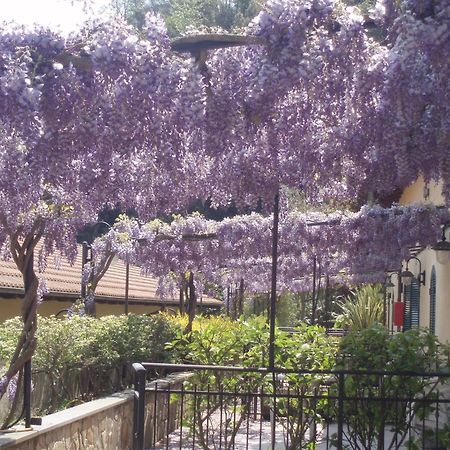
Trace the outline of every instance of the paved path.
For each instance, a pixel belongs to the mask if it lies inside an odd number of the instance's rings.
[[[269,421],[256,421],[250,420],[247,429],[247,421],[242,424],[235,438],[235,444],[231,448],[237,450],[271,450],[271,429]],[[175,431],[169,435],[169,440],[160,441],[156,446],[149,450],[201,450],[202,448],[196,441],[193,446],[192,434],[187,430],[183,429],[181,437],[181,446],[180,443],[180,430]],[[278,424],[276,427],[276,443],[275,450],[286,450],[285,440],[286,434],[282,426]],[[215,445],[211,442],[209,446],[211,450],[226,449],[223,435],[221,444],[219,446],[219,436],[215,436]],[[324,450],[332,447],[327,447],[325,442],[319,442],[324,438],[323,433],[318,432],[318,443],[317,450]],[[336,431],[334,428],[330,429],[330,434]],[[227,440],[229,443],[229,435]]]
[[[271,450],[271,438],[270,424],[267,420],[262,422],[256,421],[250,421],[247,434],[247,423],[244,422],[236,436],[234,447],[230,447],[235,450]],[[180,447],[180,430],[173,432],[169,437],[169,441],[164,440],[160,442],[154,447],[146,450],[202,450],[202,448],[197,442],[193,444],[192,436],[188,430],[183,429]],[[282,427],[279,424],[276,429],[276,450],[286,450],[285,439],[285,434]],[[327,446],[325,433],[318,431],[316,450],[326,450],[336,448],[328,443]],[[221,445],[219,445],[219,438],[217,435],[215,445],[211,442],[208,449],[213,450],[217,450],[221,449],[226,450],[224,443],[223,436]],[[392,433],[386,430],[385,439],[386,446],[391,443]],[[337,432],[337,425],[334,424],[329,427],[328,432],[330,436]],[[399,447],[399,449],[406,449],[405,444]],[[344,445],[349,443],[344,438]]]
[[[271,433],[270,426],[270,422],[266,421],[261,422],[257,421],[250,421],[247,428],[247,422],[243,423],[236,436],[234,450],[249,449],[247,450],[271,449],[270,440]],[[158,443],[152,450],[164,450],[162,449],[174,450],[178,449],[185,450],[198,450],[203,449],[196,442],[193,447],[193,441],[191,433],[187,430],[183,430],[181,447],[180,444],[180,430],[173,432],[169,437],[169,443],[165,440]],[[276,450],[285,450],[283,431],[281,426],[277,426],[276,433],[276,442],[281,443],[276,446]],[[219,436],[215,436],[215,446],[212,442],[209,449],[225,449],[223,435],[221,445],[219,445]],[[228,436],[227,441],[230,441]]]

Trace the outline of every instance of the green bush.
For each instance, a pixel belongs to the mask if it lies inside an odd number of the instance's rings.
[[[267,367],[268,357],[269,328],[264,317],[253,317],[246,321],[234,321],[224,318],[198,318],[191,333],[187,335],[179,334],[175,340],[169,347],[177,352],[180,359],[194,364],[239,366],[248,367]],[[197,373],[194,381],[201,389],[222,390],[241,394],[238,404],[235,396],[209,397],[197,396],[190,412],[195,416],[193,422],[199,445],[206,449],[206,432],[212,433],[217,424],[213,420],[215,410],[234,419],[227,422],[227,431],[231,443],[240,425],[251,410],[252,396],[241,395],[248,392],[256,393],[263,389],[268,395],[274,390],[274,381],[271,375],[247,372],[213,372],[205,370]],[[320,420],[320,416],[327,407],[326,399],[318,401],[310,398],[320,384],[324,382],[324,376],[320,374],[297,375],[289,374],[284,379],[276,381],[276,388],[280,394],[286,393],[286,382],[292,391],[303,394],[304,398],[287,400],[281,395],[277,401],[277,407],[279,423],[289,435],[289,449],[297,449],[316,420]],[[294,329],[293,334],[276,329],[276,367],[295,370],[312,369],[331,369],[334,365],[337,341],[327,336],[323,327],[302,325]],[[263,414],[267,414],[271,401],[267,397],[263,406]]]
[[[120,389],[130,384],[131,380],[130,363],[144,361],[171,362],[171,352],[166,349],[166,343],[173,340],[177,332],[177,323],[162,315],[144,316],[131,314],[98,318],[74,315],[71,319],[59,319],[55,317],[38,317],[37,347],[33,360],[33,375],[35,383],[45,383],[50,391],[48,404],[37,406],[43,412],[50,412],[75,402],[88,400],[94,397]],[[21,328],[21,318],[15,318],[5,322],[0,329],[0,367],[6,366],[13,353]]]
[[[448,359],[445,347],[440,345],[434,335],[427,330],[416,329],[391,335],[385,327],[379,324],[375,324],[368,328],[351,332],[342,339],[337,367],[355,371],[370,371],[389,372],[385,375],[354,374],[345,376],[345,395],[350,399],[345,401],[344,414],[344,422],[347,428],[346,433],[352,444],[365,449],[372,449],[385,433],[386,428],[392,432],[390,442],[386,442],[386,448],[404,443],[409,448],[414,448],[413,443],[415,438],[411,434],[409,424],[424,421],[431,413],[434,418],[434,406],[431,400],[435,399],[440,386],[448,382],[447,378],[424,377],[411,375],[403,372],[418,373],[448,371]]]
[[[97,319],[89,316],[75,316],[70,319],[58,319],[54,317],[38,317],[37,349],[33,359],[33,365],[35,369],[44,371],[81,369],[89,366],[107,369],[123,364],[139,361],[169,361],[170,353],[164,346],[175,337],[177,325],[167,317],[163,315],[145,316],[131,314],[118,316],[106,316]],[[21,326],[20,318],[15,318],[5,322],[0,329],[0,363],[4,364],[11,357]]]
[[[356,290],[351,296],[346,298],[345,302],[339,303],[342,313],[336,318],[335,327],[342,328],[353,330],[360,330],[368,328],[377,323],[383,323],[384,317],[384,304],[383,300],[380,296],[380,285],[365,285]]]

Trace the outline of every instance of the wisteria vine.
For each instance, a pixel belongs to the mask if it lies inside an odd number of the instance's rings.
[[[208,84],[195,61],[185,60],[172,53],[164,24],[157,17],[149,16],[142,36],[123,22],[94,23],[66,38],[50,30],[3,24],[0,30],[0,247],[4,256],[13,258],[24,277],[23,330],[13,359],[0,384],[0,397],[13,376],[28,362],[35,348],[36,313],[39,284],[31,262],[38,241],[45,240],[40,260],[45,267],[45,255],[57,249],[73,260],[76,252],[75,233],[84,223],[93,221],[105,204],[134,208],[145,221],[160,213],[184,209],[193,198],[211,198],[215,204],[227,204],[232,198],[238,206],[260,202],[269,210],[281,185],[300,189],[311,203],[329,199],[352,202],[370,192],[380,196],[405,187],[419,176],[442,182],[445,201],[450,203],[450,0],[422,1],[378,0],[376,20],[383,31],[383,41],[370,38],[358,13],[333,0],[269,0],[260,15],[248,26],[247,35],[258,37],[262,45],[213,51],[207,60]],[[437,216],[423,207],[399,214],[363,209],[357,216],[336,218],[342,226],[310,230],[304,217],[285,219],[280,238],[282,286],[290,287],[306,271],[309,263],[302,245],[308,245],[314,254],[331,255],[321,263],[325,273],[353,272],[370,262],[370,271],[385,271],[388,261],[398,263],[408,245],[432,243]],[[266,273],[270,226],[268,218],[252,215],[245,218],[224,220],[214,231],[218,239],[190,242],[176,229],[186,227],[185,234],[206,233],[209,226],[198,217],[172,223],[166,239],[156,240],[142,268],[158,275],[192,270],[214,276],[242,277],[243,266],[250,279],[263,280],[258,274]],[[347,242],[347,250],[336,248],[337,242]],[[148,240],[158,233],[150,226]],[[367,224],[359,228],[358,220]]]
[[[428,246],[438,242],[442,224],[450,218],[447,210],[429,205],[395,206],[387,209],[376,206],[365,206],[358,212],[340,211],[329,214],[289,212],[283,214],[280,224],[279,259],[279,290],[300,291],[307,290],[311,285],[313,259],[317,260],[322,275],[327,275],[337,283],[355,280],[382,281],[387,271],[399,269],[402,261],[409,256],[409,248],[417,246]],[[248,291],[265,292],[270,291],[271,248],[272,221],[270,217],[253,213],[226,219],[220,222],[209,220],[198,214],[186,217],[178,217],[169,224],[156,220],[140,226],[137,220],[125,217],[118,221],[109,233],[95,241],[93,248],[95,257],[101,261],[106,250],[133,264],[139,265],[143,272],[161,279],[161,295],[176,295],[180,287],[180,275],[192,271],[205,281],[213,281],[226,286],[245,278]]]

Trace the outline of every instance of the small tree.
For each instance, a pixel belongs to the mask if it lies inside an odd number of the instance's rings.
[[[152,38],[152,43],[142,41],[123,23],[97,25],[95,29],[86,29],[67,40],[49,30],[39,29],[29,32],[13,27],[1,29],[0,36],[0,243],[3,256],[12,257],[23,277],[25,295],[22,304],[23,329],[9,367],[0,379],[0,399],[13,376],[29,362],[36,346],[37,308],[42,293],[33,263],[36,255],[40,271],[45,269],[45,256],[57,250],[73,261],[77,251],[75,235],[78,228],[88,222],[93,222],[104,205],[120,202],[125,206],[138,207],[142,217],[162,208],[158,195],[142,196],[142,190],[154,189],[164,197],[164,207],[175,208],[172,198],[178,206],[185,197],[175,188],[170,191],[173,197],[157,186],[159,182],[167,186],[167,170],[177,170],[179,160],[176,151],[182,139],[181,129],[189,124],[189,118],[180,119],[197,94],[197,90],[189,91],[177,101],[166,101],[187,83],[195,84],[196,74],[184,76],[177,63],[173,66],[168,63],[169,42],[157,20],[149,22],[146,31]],[[172,135],[163,132],[167,127],[167,121],[172,121]],[[44,243],[37,256],[35,251],[42,238]]]

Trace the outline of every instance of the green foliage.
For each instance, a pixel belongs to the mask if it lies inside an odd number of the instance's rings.
[[[240,366],[247,367],[267,367],[267,353],[269,337],[269,328],[264,317],[253,317],[245,321],[232,321],[226,318],[208,318],[200,317],[194,324],[194,330],[187,336],[180,333],[169,348],[175,350],[181,359],[195,364]],[[316,326],[301,325],[289,333],[276,329],[276,366],[294,370],[309,369],[331,369],[334,365],[335,356],[337,349],[337,341],[327,336],[323,328]],[[289,374],[283,381],[279,380],[275,388],[282,394],[285,390],[286,382],[292,391],[301,393],[305,398],[287,400],[281,396],[277,401],[280,423],[289,435],[290,449],[295,449],[298,444],[303,441],[312,424],[328,406],[327,398],[319,401],[309,398],[324,380],[323,375],[297,375]],[[242,402],[236,403],[236,396],[217,398],[216,402],[211,398],[197,396],[191,411],[195,416],[193,421],[200,445],[206,441],[206,428],[211,432],[216,424],[212,420],[214,412],[220,409],[223,415],[234,418],[228,422],[228,435],[233,436],[251,409],[251,397],[242,397]],[[200,389],[223,390],[230,392],[258,392],[261,388],[268,394],[273,392],[274,386],[272,376],[259,373],[246,373],[201,371],[194,382]],[[262,408],[268,410],[268,402]]]
[[[263,345],[267,346],[268,331],[266,322],[260,318],[255,319],[250,322],[235,321],[224,317],[204,317],[198,316],[194,322],[192,330],[187,336],[180,331],[174,341],[167,346],[183,361],[198,364],[225,366],[246,365],[246,366],[261,365],[261,350]],[[192,401],[191,408],[186,408],[185,416],[192,416],[188,423],[193,424],[199,445],[207,450],[207,434],[216,431],[218,424],[213,420],[215,412],[219,410],[227,417],[233,417],[234,421],[228,421],[230,441],[231,442],[249,411],[251,399],[244,399],[238,404],[235,397],[215,398],[198,395]],[[246,376],[241,373],[222,371],[202,371],[196,372],[196,378],[189,384],[198,386],[203,389],[221,390],[225,389],[229,392],[237,392],[241,390],[248,392],[255,392],[264,383],[261,375]],[[183,324],[184,318],[179,317],[174,319]]]
[[[421,329],[415,329],[391,335],[385,327],[379,324],[375,324],[366,329],[351,332],[341,340],[339,364],[348,369],[363,370],[410,371],[421,372],[434,371],[446,364],[447,357],[443,351],[444,347],[440,348],[437,338],[427,330]]]
[[[242,356],[245,337],[240,333],[241,323],[224,317],[207,317],[197,316],[193,326],[193,331],[186,336],[183,332],[184,328],[183,325],[187,321],[186,316],[179,316],[173,319],[181,325],[180,330],[174,340],[165,347],[168,349],[173,350],[178,360],[198,364],[232,365],[240,363]]]
[[[383,300],[380,296],[380,285],[366,285],[356,290],[354,294],[346,299],[346,301],[339,304],[342,310],[342,314],[336,318],[336,327],[343,328],[354,330],[360,330],[368,328],[377,323],[382,323],[384,318],[384,305]]]
[[[300,448],[308,442],[305,438],[308,431],[310,432],[309,444],[313,449],[315,437],[313,431],[313,423],[320,422],[330,408],[330,400],[324,395],[321,399],[316,398],[322,386],[326,386],[329,375],[317,373],[287,374],[283,384],[289,385],[289,392],[295,394],[294,398],[287,399],[282,397],[277,401],[277,412],[283,418],[280,422],[288,436],[288,449],[292,450]],[[276,354],[277,366],[299,371],[306,370],[331,370],[335,365],[336,354],[338,349],[337,340],[328,336],[323,328],[316,326],[309,326],[304,324],[294,329],[294,333],[278,333],[276,345]]]
[[[0,367],[9,361],[17,344],[17,340],[23,328],[23,323],[20,317],[15,317],[15,318],[8,320],[1,325],[0,330]]]
[[[43,408],[49,412],[73,402],[84,400],[122,388],[131,383],[129,367],[132,362],[143,361],[171,362],[171,354],[164,345],[175,337],[178,325],[162,315],[144,316],[130,314],[118,316],[106,316],[98,319],[88,316],[74,316],[70,319],[60,319],[53,317],[38,317],[37,348],[33,360],[33,372],[35,379],[42,383],[44,376],[51,391],[51,402]],[[6,364],[11,356],[21,328],[19,318],[14,318],[4,323],[0,330],[0,367]]]
[[[432,377],[409,376],[406,372],[421,373],[448,370],[448,359],[444,347],[440,347],[434,335],[428,331],[416,329],[391,336],[386,328],[379,324],[375,324],[368,328],[351,332],[341,340],[341,343],[337,367],[354,370],[389,371],[397,374],[377,375],[354,374],[345,377],[345,395],[356,400],[346,400],[344,410],[344,422],[347,428],[347,434],[354,445],[358,444],[360,448],[371,449],[388,428],[392,433],[392,443],[387,443],[386,448],[394,442],[405,443],[414,448],[414,436],[409,440],[409,426],[416,418],[421,421],[434,413],[434,404],[428,400],[435,398],[439,385],[449,381],[445,379],[438,380]],[[414,402],[409,401],[414,398]]]
[[[316,370],[320,373],[285,374],[277,379],[263,373],[220,371],[200,371],[190,383],[203,391],[208,389],[242,394],[226,396],[196,396],[184,414],[185,423],[193,423],[199,446],[206,449],[206,433],[217,427],[214,414],[219,411],[225,415],[230,442],[252,409],[252,397],[245,394],[263,391],[268,396],[262,407],[263,416],[273,407],[271,393],[277,389],[277,420],[289,436],[289,449],[314,448],[314,423],[335,422],[337,415],[337,377],[319,372],[332,369],[424,372],[448,370],[448,347],[440,345],[434,335],[425,330],[416,329],[392,335],[378,322],[366,328],[352,330],[342,339],[329,337],[321,327],[302,325],[289,332],[276,329],[276,366],[294,370]],[[266,367],[268,362],[269,328],[264,317],[253,317],[247,320],[234,321],[228,318],[198,316],[194,322],[192,332],[187,335],[183,333],[187,322],[187,316],[160,315],[154,316],[110,316],[99,319],[75,316],[71,319],[39,318],[38,347],[33,363],[34,372],[43,372],[50,379],[52,403],[47,410],[53,410],[77,399],[87,400],[93,396],[122,387],[130,381],[124,374],[124,368],[137,361],[172,361],[221,366]],[[417,377],[399,373],[386,375],[350,374],[345,376],[344,422],[346,435],[354,448],[372,449],[387,428],[395,439],[407,448],[420,448],[420,441],[408,432],[412,419],[421,422],[436,413],[436,397],[444,381],[429,377]],[[20,329],[20,318],[7,321],[0,331],[0,364],[5,364],[12,352]],[[427,429],[425,439],[446,446],[449,439],[448,427],[441,427],[436,433]]]
[[[140,30],[145,22],[145,13],[150,12],[158,13],[164,18],[170,36],[174,37],[183,34],[191,28],[212,31],[219,29],[232,31],[246,26],[252,18],[256,16],[261,9],[261,5],[258,0],[239,0],[231,2],[224,0],[111,0],[110,7],[115,14],[120,16]]]
[[[331,370],[335,364],[335,359],[338,347],[337,343],[337,339],[329,337],[322,327],[303,324],[293,329],[293,333],[279,332],[276,338],[276,363],[278,367],[295,370]]]
[[[104,369],[112,368],[122,364],[139,361],[168,361],[170,355],[165,346],[166,342],[171,341],[176,333],[176,325],[162,315],[144,316],[129,314],[131,315],[107,316],[98,319],[87,316],[75,316],[70,319],[63,320],[52,317],[39,317],[39,325],[37,335],[38,346],[33,361],[34,369],[43,371],[79,369],[94,366]],[[20,327],[20,318],[15,318],[5,322],[0,331],[0,362],[5,362],[11,357]]]

